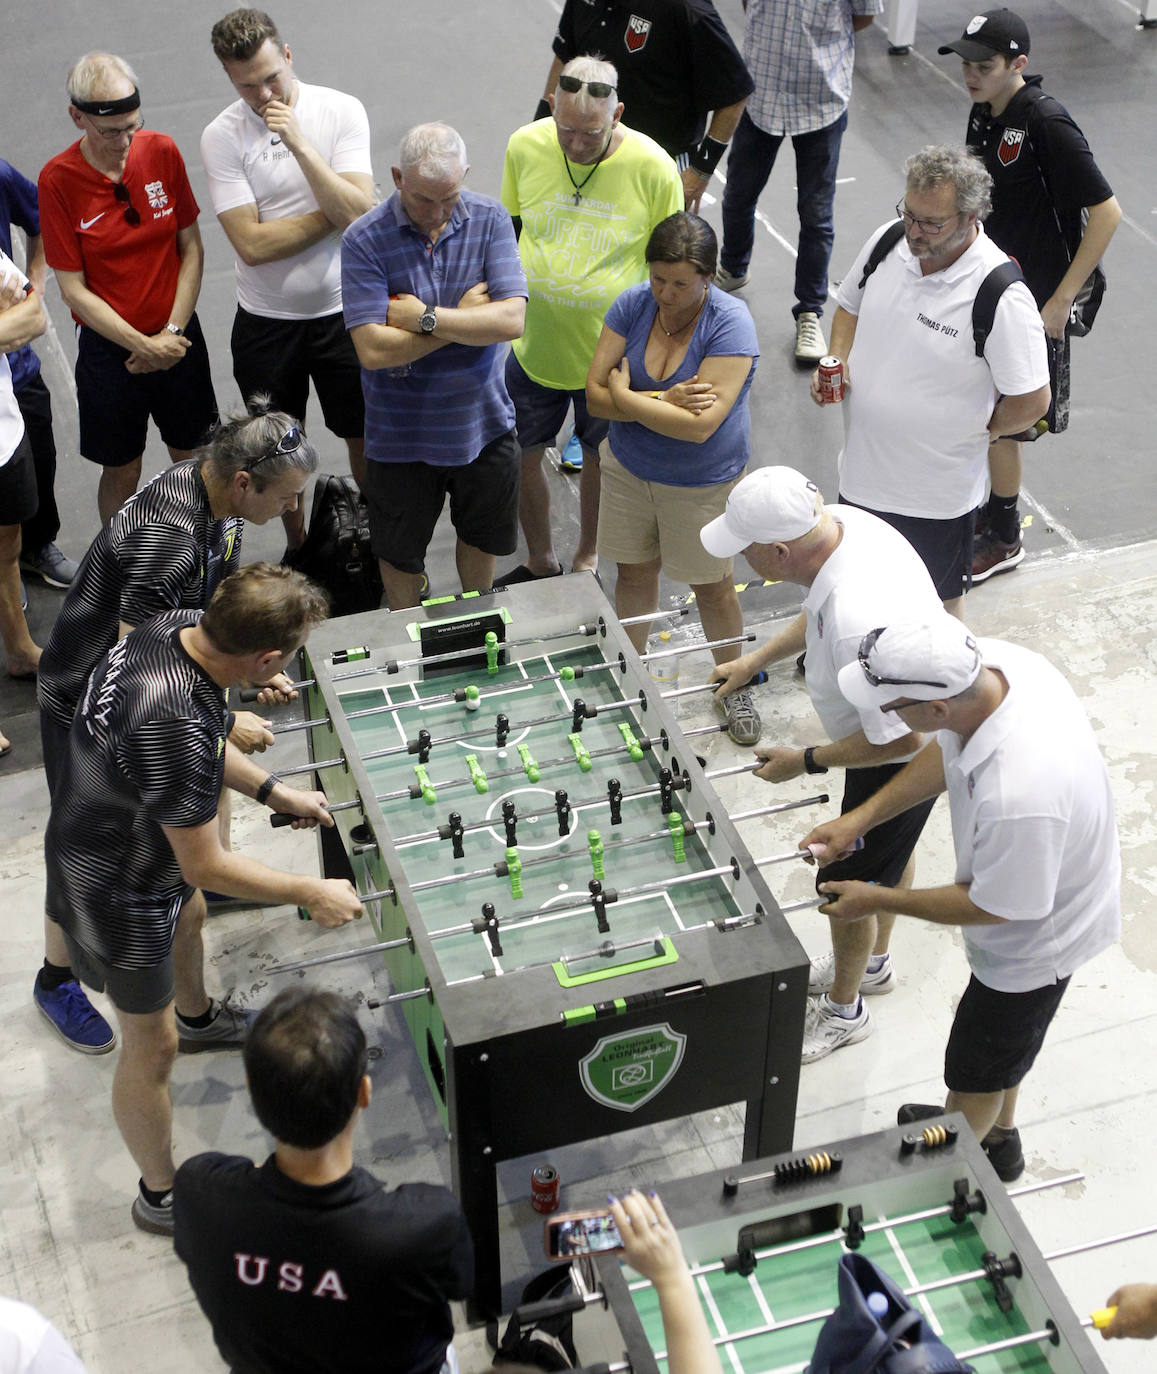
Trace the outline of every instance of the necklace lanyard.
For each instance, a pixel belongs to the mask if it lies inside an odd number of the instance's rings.
[[[563,154],[564,162],[568,177],[574,190],[573,202],[576,207],[580,205],[582,200],[582,190],[591,179],[606,155],[614,135],[613,127],[603,148],[591,169],[581,182],[576,183],[570,168],[570,163],[564,151],[559,147]]]

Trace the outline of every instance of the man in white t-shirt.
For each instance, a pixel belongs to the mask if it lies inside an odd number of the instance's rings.
[[[374,204],[368,118],[360,100],[340,92],[298,81],[290,52],[267,13],[239,8],[213,26],[211,45],[240,97],[203,130],[201,149],[214,210],[236,253],[237,312],[232,335],[234,375],[244,399],[260,391],[271,395],[274,408],[304,420],[311,379],[328,428],[347,443],[351,468],[360,485],[364,469],[364,417],[359,364],[345,327],[342,311],[340,250],[342,232]],[[291,549],[304,541],[304,512],[300,509],[283,517]]]
[[[1066,679],[1043,656],[999,640],[974,639],[960,622],[943,614],[925,622],[893,620],[864,637],[857,660],[840,672],[840,688],[851,701],[889,713],[911,730],[937,735],[903,771],[855,810],[813,829],[800,844],[822,843],[838,853],[898,812],[947,790],[956,856],[955,882],[935,888],[906,891],[854,882],[820,883],[833,900],[823,910],[836,922],[854,923],[882,909],[961,929],[972,976],[958,1006],[945,1055],[946,1110],[961,1110],[1003,1181],[1017,1179],[1025,1166],[1014,1118],[1019,1086],[1032,1065],[1073,972],[1119,939],[1121,924],[1121,862],[1109,775],[1088,718]],[[940,1114],[939,1107],[908,1103],[898,1114],[900,1124]]]
[[[1023,432],[1047,411],[1050,395],[1045,334],[1032,295],[1022,282],[1014,282],[1000,295],[982,356],[976,356],[971,314],[980,285],[991,270],[1009,259],[984,233],[981,222],[991,207],[991,177],[966,148],[925,147],[906,162],[906,191],[896,210],[904,225],[904,236],[869,275],[864,270],[871,250],[891,225],[882,225],[865,244],[842,282],[831,330],[830,354],[844,361],[846,440],[839,462],[839,501],[870,509],[903,533],[920,553],[947,608],[958,615],[972,564],[974,512],[984,498],[988,449],[997,438]],[[812,400],[825,405],[817,370],[812,379]]]
[[[825,507],[816,485],[792,468],[773,465],[746,475],[729,494],[724,514],[701,528],[700,540],[711,554],[723,558],[741,552],[760,576],[806,588],[802,612],[762,646],[714,669],[722,697],[742,688],[758,671],[807,649],[806,689],[829,741],[809,747],[761,746],[755,750],[762,762],[754,776],[779,784],[806,774],[826,774],[831,767],[845,769],[842,809],[848,812],[886,783],[923,741],[895,717],[873,708],[862,710],[845,697],[837,674],[855,658],[864,633],[893,618],[939,614],[939,599],[919,556],[902,536],[870,513],[839,505]],[[863,996],[890,993],[897,980],[888,946],[894,918],[887,913],[853,926],[832,922],[832,952],[813,960],[809,978],[810,1003],[802,1050],[803,1063],[810,1063],[870,1035],[874,1023]],[[832,878],[857,878],[872,883],[908,886],[914,878],[913,852],[932,804],[926,802],[880,828],[849,858],[822,856],[816,883]]]

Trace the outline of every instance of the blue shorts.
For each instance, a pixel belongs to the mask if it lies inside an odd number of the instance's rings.
[[[587,410],[585,389],[570,391],[542,386],[527,375],[511,350],[507,359],[505,379],[508,392],[516,409],[516,436],[521,449],[554,444],[565,420],[568,408],[574,404],[574,431],[585,448],[596,452],[609,433],[609,421],[591,416]]]

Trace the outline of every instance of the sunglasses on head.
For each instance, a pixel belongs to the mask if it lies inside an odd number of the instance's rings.
[[[301,446],[305,436],[302,427],[295,424],[283,434],[275,445],[244,464],[243,471],[250,472],[262,462],[297,451]]]
[[[591,95],[597,99],[604,99],[615,93],[616,87],[609,83],[601,81],[585,81],[570,75],[559,75],[558,80],[558,87],[566,93],[577,94],[585,86]]]
[[[864,638],[858,652],[858,660],[866,678],[872,687],[921,685],[946,690],[948,685],[944,682],[918,679],[897,679],[879,675],[870,666],[869,657],[878,639],[886,627],[879,627],[868,633]]]
[[[124,205],[123,218],[131,226],[138,226],[142,220],[139,213],[132,204],[130,194],[126,186],[121,182],[116,182],[113,187],[114,198],[120,203]]]

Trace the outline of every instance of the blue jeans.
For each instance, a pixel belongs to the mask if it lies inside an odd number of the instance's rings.
[[[796,159],[797,203],[800,225],[795,280],[794,317],[807,310],[822,315],[828,292],[828,268],[834,237],[833,207],[840,146],[847,121],[846,111],[836,122],[814,133],[792,136]],[[735,133],[729,157],[722,212],[724,234],[720,260],[724,270],[738,277],[747,271],[753,250],[755,214],[758,199],[766,184],[785,136],[768,134],[759,129],[745,112]]]

